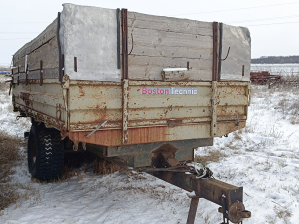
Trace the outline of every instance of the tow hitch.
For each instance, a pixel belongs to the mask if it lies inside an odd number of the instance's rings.
[[[199,198],[203,198],[222,206],[217,210],[223,214],[223,222],[220,224],[228,224],[230,220],[233,223],[241,223],[244,218],[251,218],[251,212],[246,210],[243,201],[243,187],[238,187],[215,179],[211,170],[207,168],[198,168],[191,163],[186,164],[179,163],[171,152],[166,153],[166,150],[164,150],[154,156],[152,164],[155,164],[155,168],[148,169],[143,171],[150,173],[156,177],[174,185],[192,193],[187,194],[191,200],[187,222],[187,224],[194,224]],[[178,164],[174,166],[173,164]]]

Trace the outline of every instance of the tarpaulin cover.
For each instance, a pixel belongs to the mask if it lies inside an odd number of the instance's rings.
[[[120,82],[121,81],[120,72],[117,68],[117,17],[116,10],[112,9],[106,9],[97,7],[81,6],[70,4],[63,4],[63,10],[60,19],[60,28],[59,32],[62,54],[64,54],[65,61],[64,72],[73,80],[115,81]],[[77,73],[75,70],[75,62],[74,57],[77,57]]]
[[[220,80],[250,81],[250,75],[251,53],[251,42],[250,33],[248,29],[243,27],[239,27],[231,26],[223,24],[222,49],[221,58],[226,60],[221,62],[221,71]],[[243,66],[244,64],[244,77],[242,75]],[[227,58],[225,59],[229,48],[230,50]]]

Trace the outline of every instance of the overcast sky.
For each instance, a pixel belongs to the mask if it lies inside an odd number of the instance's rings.
[[[286,1],[278,0],[209,0],[152,0],[148,1],[136,0],[74,0],[68,2],[73,4],[96,6],[106,8],[126,8],[130,11],[140,12],[148,14],[168,16],[191,19],[210,22],[214,21],[221,22],[232,25],[248,27],[251,33],[252,45],[252,57],[255,58],[262,56],[276,56],[299,55],[299,1],[285,0]],[[0,0],[1,17],[0,24],[0,65],[9,65],[13,54],[21,47],[35,37],[47,27],[57,16],[57,12],[62,11],[62,4],[67,1],[55,0]]]

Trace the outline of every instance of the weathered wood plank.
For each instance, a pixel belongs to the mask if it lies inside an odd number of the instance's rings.
[[[167,58],[169,57],[153,57],[134,55],[129,55],[129,68],[131,64],[132,65],[153,66],[162,67],[161,71],[165,68],[186,68],[187,66],[188,61],[190,70],[211,70],[212,68],[212,62],[211,60],[201,59],[194,59],[175,57]]]
[[[149,56],[166,57],[180,57],[193,59],[195,58],[212,60],[212,49],[207,48],[207,49],[198,48],[194,47],[171,47],[159,46],[147,45],[143,43],[137,42],[136,43],[134,38],[134,45],[132,50],[132,41],[130,40],[128,43],[128,49],[133,51],[131,53],[131,55]]]
[[[128,28],[145,28],[153,30],[157,30],[181,33],[185,33],[201,35],[206,35],[213,36],[212,29],[212,22],[204,22],[193,20],[173,18],[169,17],[148,15],[134,12],[128,12]]]
[[[57,42],[57,38],[55,37],[54,37],[47,43],[43,45],[39,48],[29,54],[28,53],[27,62],[29,65],[29,70],[33,70],[40,69],[40,60],[44,61],[43,62],[43,67],[44,69],[49,68],[58,68],[59,66],[59,54]],[[20,66],[19,70],[21,72],[25,72],[25,57],[22,58],[15,63],[19,66]],[[18,72],[17,68],[14,69],[14,75]]]
[[[59,68],[52,68],[48,69],[43,69],[43,79],[58,79],[59,77]],[[28,78],[30,80],[39,80],[40,78],[40,71],[38,70],[34,71],[29,71]],[[20,75],[16,74],[13,75],[13,79],[16,80],[19,75],[19,80],[23,80],[27,78],[26,77],[25,73],[20,73]]]
[[[163,73],[162,71],[162,75],[163,81],[189,81],[191,77],[190,76],[189,71],[175,71],[167,72],[169,71],[164,71]]]
[[[128,46],[130,52],[132,48],[131,54],[138,55],[155,56],[174,57],[197,58],[208,59],[212,60],[212,45],[213,47],[212,37],[208,36],[199,36],[188,34],[184,34],[170,33],[163,31],[154,31],[137,28],[129,31]],[[133,48],[132,45],[132,39],[133,41]]]
[[[133,35],[133,39],[134,43],[141,43],[144,45],[154,47],[162,46],[169,47],[178,47],[191,48],[208,49],[212,48],[213,38],[210,36],[203,36],[191,34],[183,33],[177,33],[162,31],[147,29],[143,29],[136,28],[128,30],[128,41],[132,42],[131,38],[131,34]]]
[[[15,53],[13,57],[14,61],[13,62],[14,66],[16,66],[18,65],[14,63],[16,63],[20,60],[31,52],[35,50],[41,46],[42,45],[46,43],[54,37],[56,36],[57,30],[57,17],[45,30],[34,39],[26,44]]]
[[[187,63],[189,60],[189,66],[190,70],[188,71],[189,77],[190,75],[189,81],[193,80],[198,81],[200,80],[205,81],[210,81],[212,77],[212,60],[197,59],[177,58],[157,57],[137,56],[133,55],[129,55],[128,59],[129,79],[132,80],[163,80],[162,75],[162,70],[165,68],[187,68]]]
[[[58,68],[59,66],[59,53],[58,49],[57,38],[55,37],[52,39],[47,43],[43,45],[39,48],[29,54],[28,57],[29,66],[30,70],[40,69],[40,60],[44,61],[43,62],[43,68]]]
[[[183,77],[189,81],[196,80],[210,81],[212,72],[213,28],[212,23],[158,16],[153,16],[132,12],[128,12],[128,50],[132,52],[129,56],[129,79],[134,80],[162,80],[162,70],[165,68],[186,68],[189,61],[189,66],[188,77]]]
[[[162,67],[146,66],[139,65],[135,65],[133,66],[129,66],[129,79],[132,80],[155,80],[161,81],[163,80],[162,73]],[[188,82],[189,81],[211,81],[211,79],[212,75],[211,70],[189,70],[188,74],[189,76]],[[188,80],[183,80],[186,81]]]
[[[43,79],[58,79],[59,77],[59,68],[45,68],[47,69],[43,69]],[[39,79],[40,75],[40,71],[38,70],[34,71],[29,72],[28,80],[29,79]]]

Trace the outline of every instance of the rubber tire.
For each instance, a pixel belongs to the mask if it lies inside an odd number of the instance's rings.
[[[40,125],[33,121],[30,131],[28,141],[27,155],[28,159],[28,168],[30,173],[32,177],[37,179],[41,181],[48,181],[55,180],[60,178],[62,174],[64,163],[64,143],[61,139],[61,136],[59,131],[53,128],[46,128],[42,122]]]

